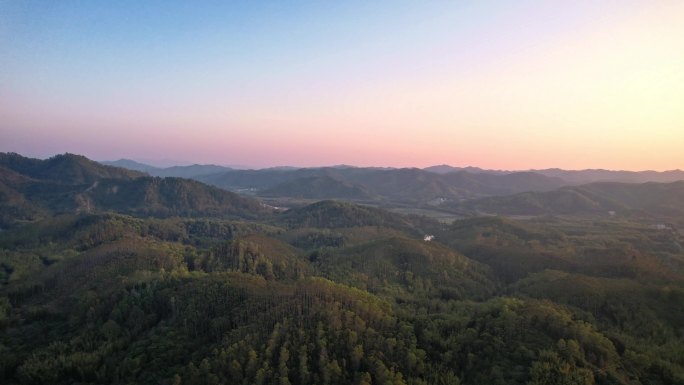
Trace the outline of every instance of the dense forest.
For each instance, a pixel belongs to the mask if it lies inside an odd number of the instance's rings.
[[[464,215],[451,223],[348,202],[325,200],[283,211],[258,200],[187,179],[152,177],[144,173],[102,165],[69,153],[42,161],[13,154],[0,154],[0,381],[4,384],[363,384],[367,385],[546,384],[684,384],[684,224],[682,184],[595,184],[555,189],[548,177],[526,176],[530,181],[550,181],[540,192],[520,192],[522,187],[511,188],[516,195],[481,198],[444,207]],[[364,197],[387,193],[400,182],[386,176],[371,189],[350,182],[352,170],[343,182],[328,176],[307,175],[307,189],[288,179],[269,187],[269,193],[307,194],[317,189]],[[482,216],[484,209],[509,214],[535,214],[523,217]],[[416,188],[413,200],[434,199]],[[486,187],[490,176],[471,178]]]

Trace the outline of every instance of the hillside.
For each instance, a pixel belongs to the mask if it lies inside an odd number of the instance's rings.
[[[194,181],[180,178],[169,178],[143,177],[135,180],[123,183],[119,180],[103,180],[93,185],[78,195],[79,209],[89,211],[111,210],[135,215],[164,217],[169,216],[195,216],[228,217],[255,218],[273,212],[259,201]]]
[[[306,177],[283,183],[259,192],[259,196],[268,197],[284,197],[297,198],[320,199],[366,200],[373,200],[372,194],[362,187],[351,183],[338,180],[328,176],[313,176],[311,177]]]
[[[366,172],[347,176],[350,180],[363,186],[379,195],[384,197],[389,200],[426,202],[440,197],[451,198],[458,198],[473,195],[473,191],[463,188],[458,184],[448,182],[442,176],[417,169],[407,169],[383,170],[370,170]]]
[[[659,171],[628,171],[597,169],[575,170],[567,170],[556,168],[538,169],[528,170],[529,172],[553,178],[558,178],[564,180],[567,184],[574,185],[578,185],[599,182],[642,183],[653,182],[666,183],[684,180],[684,171],[680,170]],[[522,171],[491,170],[474,167],[457,167],[446,165],[437,165],[424,168],[423,170],[435,173],[444,174],[455,172],[462,172],[505,175]]]
[[[139,171],[154,176],[157,171],[162,170],[160,168],[128,159],[121,159],[114,161],[100,161],[101,164],[114,167],[123,168],[135,171]]]
[[[152,166],[131,160],[127,159],[121,159],[116,161],[102,161],[99,163],[106,165],[128,169],[143,172],[148,174],[151,176],[166,177],[194,178],[206,175],[214,174],[231,170],[231,168],[217,165],[210,165],[196,164],[184,166],[174,166],[165,168]]]
[[[573,184],[585,184],[597,182],[639,183],[655,182],[660,183],[667,183],[679,181],[684,181],[684,171],[680,170],[673,170],[660,172],[654,171],[621,171],[597,169],[589,170],[573,170],[551,169],[544,169],[542,170],[531,170],[532,172],[551,177],[557,177],[567,181]]]
[[[563,188],[547,192],[530,192],[500,197],[488,197],[444,206],[463,210],[504,215],[598,215],[606,217],[613,215],[644,215],[656,218],[674,218],[681,217],[684,213],[684,181],[669,183],[651,183],[637,184],[615,183],[596,183],[580,186]]]
[[[527,191],[545,191],[555,189],[568,184],[557,178],[551,178],[532,173],[524,172],[504,174],[472,173],[461,171],[440,175],[440,180],[442,180],[448,185],[459,189],[465,191],[471,192],[470,197],[496,195],[504,195]]]
[[[472,260],[439,243],[401,237],[388,237],[336,250],[329,250],[315,255],[314,264],[325,276],[338,282],[343,282],[368,291],[398,298],[404,301],[409,301],[413,298],[438,298],[445,299],[486,298],[491,295],[496,285],[489,279],[487,267]]]
[[[483,173],[457,172],[441,174],[414,168],[392,169],[339,167],[331,168],[236,170],[197,177],[200,181],[230,190],[251,190],[260,195],[271,197],[305,197],[311,199],[347,198],[352,199],[366,199],[370,197],[379,201],[425,204],[436,199],[457,200],[481,196],[510,194],[525,191],[545,191],[554,189],[569,184],[563,180],[532,173],[512,173],[503,175]]]
[[[326,246],[311,255],[278,239],[284,229],[212,220],[144,219],[115,214],[54,217],[0,233],[0,341],[3,347],[0,376],[5,383],[112,383],[125,382],[184,383],[263,383],[282,382],[311,384],[384,383],[411,384],[452,383],[473,384],[490,383],[522,384],[571,374],[587,380],[579,384],[679,383],[682,370],[672,359],[677,353],[681,320],[674,315],[660,319],[672,305],[679,315],[681,290],[671,285],[668,291],[631,280],[581,276],[574,273],[534,274],[507,289],[512,296],[500,296],[501,286],[487,264],[475,262],[447,245],[404,236],[383,237],[347,246]],[[495,230],[494,245],[506,235],[512,240],[540,239],[544,247],[568,240],[559,230],[546,237],[547,230],[503,220],[483,219],[453,227],[451,239],[475,240]],[[593,322],[577,306],[598,316]],[[587,291],[600,293],[600,298],[587,297]],[[501,259],[510,255],[501,245]],[[654,322],[645,329],[638,322]],[[503,368],[499,371],[489,370],[494,364]]]
[[[263,190],[271,188],[284,183],[292,182],[298,179],[319,176],[331,176],[336,175],[336,169],[319,169],[315,168],[309,169],[284,169],[276,168],[274,169],[250,170],[236,170],[230,171],[198,177],[197,179],[205,183],[229,190],[239,190],[244,189]]]
[[[479,217],[455,221],[440,238],[445,243],[471,258],[487,265],[504,281],[513,282],[532,273],[548,269],[553,269],[604,277],[617,277],[642,280],[655,280],[659,282],[684,282],[684,240],[677,231],[659,229],[647,223],[613,221],[607,222],[591,220],[561,219],[544,217],[532,220],[518,221],[500,217]]]
[[[441,227],[439,223],[424,217],[399,215],[384,210],[338,201],[322,201],[302,207],[289,210],[275,217],[275,222],[289,228],[325,228],[330,229],[374,226],[401,230],[410,232],[417,236],[421,236]]]
[[[58,155],[44,160],[27,158],[15,153],[0,153],[0,166],[30,178],[67,184],[93,183],[97,180],[105,178],[124,179],[133,179],[144,175],[143,173],[116,167],[106,166],[102,165],[83,156],[71,154]]]
[[[26,158],[13,154],[4,154],[0,159],[4,165],[0,167],[0,206],[3,210],[0,219],[3,225],[9,225],[17,221],[31,220],[61,213],[113,211],[143,216],[201,216],[253,218],[270,214],[271,210],[258,201],[191,180],[176,178],[153,178],[137,172],[101,165],[82,156],[68,155],[57,156],[44,161]]]
[[[482,168],[469,166],[465,167],[456,167],[444,164],[422,168],[423,170],[439,174],[445,174],[455,172],[481,173],[498,174],[506,174],[512,171],[497,170],[483,169]]]

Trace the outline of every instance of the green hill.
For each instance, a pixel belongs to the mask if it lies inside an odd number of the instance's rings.
[[[194,181],[180,178],[169,178],[143,177],[131,181],[111,180],[103,180],[80,193],[77,198],[79,205],[78,209],[87,211],[98,210],[109,210],[143,216],[147,215],[160,217],[175,216],[190,216],[231,217],[254,218],[272,213],[272,211],[259,201]]]
[[[421,236],[442,227],[438,222],[423,217],[399,215],[380,209],[338,201],[322,201],[299,208],[289,210],[281,214],[275,219],[277,223],[289,228],[345,228],[369,226],[385,227],[405,231]]]
[[[9,230],[0,236],[2,265],[19,272],[19,262],[35,261],[19,276],[0,287],[0,349],[0,376],[4,383],[261,383],[344,384],[527,383],[566,375],[590,383],[628,384],[630,378],[674,383],[678,378],[669,362],[629,350],[630,343],[605,334],[561,305],[532,299],[494,298],[479,302],[469,300],[491,295],[493,287],[482,266],[440,244],[404,238],[391,238],[341,249],[314,263],[314,267],[333,278],[361,287],[358,277],[368,276],[367,286],[378,295],[310,275],[312,270],[300,270],[300,277],[286,274],[291,262],[302,261],[294,248],[261,233],[232,236],[230,241],[206,248],[194,248],[190,231],[186,240],[178,235],[196,225],[195,221],[143,219],[114,215],[53,218],[51,223],[26,225],[35,229],[36,238],[25,227]],[[211,226],[203,226],[205,236],[211,235]],[[279,277],[276,265],[286,266]]]
[[[524,222],[498,217],[480,217],[456,221],[440,239],[465,255],[489,266],[500,279],[507,282],[514,282],[532,273],[548,269],[562,270],[606,277],[616,277],[659,282],[684,282],[684,257],[681,237],[675,232],[657,229],[647,224],[636,223],[564,220],[543,218]]]
[[[80,155],[68,154],[58,155],[44,160],[27,158],[15,153],[0,153],[0,166],[4,167],[24,176],[38,180],[49,181],[65,184],[77,184],[92,183],[100,179],[106,178],[123,179],[133,179],[146,175],[143,173],[116,167],[106,166]]]
[[[2,210],[0,226],[62,213],[112,211],[142,216],[192,216],[230,217],[253,218],[269,214],[273,211],[255,199],[245,197],[191,180],[176,178],[153,178],[137,172],[101,165],[84,157],[69,154],[57,156],[46,160],[29,159],[16,154],[1,154],[0,159],[0,203]]]
[[[315,264],[325,275],[338,282],[348,283],[373,293],[392,296],[408,301],[412,297],[450,299],[485,298],[491,295],[495,286],[491,281],[486,267],[459,254],[439,243],[407,238],[385,238],[337,250],[328,249],[318,253],[313,257]]]

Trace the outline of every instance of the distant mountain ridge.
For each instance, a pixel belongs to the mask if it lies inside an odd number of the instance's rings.
[[[482,168],[469,166],[465,167],[456,167],[444,164],[422,168],[423,170],[431,172],[440,174],[444,174],[454,172],[459,172],[463,171],[471,173],[477,173],[500,174],[505,174],[512,173],[512,171],[483,169]]]
[[[446,165],[437,165],[424,168],[427,171],[440,174],[446,174],[456,172],[462,172],[503,175],[521,172],[530,172],[550,177],[560,178],[571,184],[584,184],[596,182],[646,183],[647,182],[655,182],[664,183],[684,180],[684,171],[678,169],[660,172],[651,170],[639,171],[610,170],[602,169],[567,170],[556,168],[542,169],[520,170],[515,171],[507,170],[496,170],[484,169],[476,167],[457,167]]]
[[[303,196],[316,199],[349,199],[391,201],[424,204],[437,199],[458,200],[490,195],[503,195],[526,191],[549,191],[569,184],[560,179],[527,172],[500,175],[481,173],[456,172],[445,174],[438,174],[415,168],[391,169],[365,168],[306,168],[294,170],[236,170],[196,177],[203,182],[230,190],[251,190],[261,196],[270,196],[299,197]],[[310,184],[315,180],[317,187],[302,191],[304,187],[294,188]],[[347,189],[353,188],[353,193]]]
[[[157,167],[139,162],[129,159],[122,159],[124,158],[114,161],[100,161],[100,163],[104,165],[128,169],[147,173],[151,175],[150,172],[154,172],[157,170],[162,170],[162,168]]]
[[[571,184],[583,184],[597,182],[609,182],[636,183],[655,182],[664,183],[684,180],[684,170],[677,169],[665,171],[646,170],[642,171],[633,171],[598,169],[568,170],[557,168],[521,170],[501,170],[487,169],[471,166],[459,167],[442,164],[423,168],[422,170],[438,174],[447,174],[457,172],[464,172],[474,174],[485,174],[502,175],[529,172],[562,179]],[[298,167],[286,166],[257,169],[248,169],[244,167],[222,166],[210,164],[197,164],[185,166],[157,167],[128,159],[121,159],[114,161],[100,161],[101,164],[124,168],[136,171],[146,172],[152,176],[170,176],[190,178],[236,170],[262,172],[331,169],[343,170],[347,169],[370,170],[397,170],[402,168],[384,167],[360,167],[344,164],[325,167]]]
[[[548,169],[524,171],[491,170],[474,167],[455,167],[447,165],[432,166],[423,169],[408,168],[357,167],[346,165],[307,168],[279,167],[260,169],[239,170],[222,166],[206,165],[177,166],[166,168],[158,168],[133,161],[123,159],[118,161],[102,163],[128,168],[161,177],[173,176],[193,179],[228,190],[249,192],[256,195],[271,198],[340,199],[369,202],[376,201],[429,204],[445,201],[459,201],[489,196],[502,196],[526,192],[539,192],[550,191],[563,187],[598,182],[642,183],[649,182],[667,183],[684,179],[684,171],[677,170],[662,172],[648,171],[574,170]]]
[[[528,192],[506,196],[488,197],[452,204],[445,204],[445,207],[456,208],[477,213],[504,215],[569,215],[598,214],[604,216],[640,213],[656,217],[679,217],[684,216],[684,181],[667,183],[659,183],[651,182],[640,184],[609,182],[599,182],[579,186],[565,187],[557,190],[545,192]]]
[[[648,170],[646,171],[619,171],[598,169],[576,170],[547,169],[530,171],[544,175],[563,179],[574,184],[584,184],[596,182],[644,183],[648,182],[669,183],[684,180],[684,171],[680,170],[672,170],[660,172]]]
[[[120,159],[116,161],[102,161],[101,164],[144,172],[151,176],[164,177],[173,177],[190,178],[233,170],[233,168],[215,165],[206,165],[196,164],[185,166],[175,166],[163,168],[153,166],[127,159]]]

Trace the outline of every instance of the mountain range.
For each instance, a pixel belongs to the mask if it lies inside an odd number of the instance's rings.
[[[146,173],[151,176],[166,177],[173,177],[190,178],[233,170],[233,168],[229,167],[214,165],[204,165],[196,164],[184,166],[175,166],[163,168],[153,166],[127,159],[120,159],[115,161],[105,161],[99,162],[105,165],[123,168]]]
[[[27,220],[60,213],[117,210],[136,215],[169,216],[174,215],[229,216],[247,218],[269,215],[273,208],[253,198],[235,193],[229,190],[247,191],[251,195],[270,199],[295,198],[316,201],[332,199],[371,203],[397,203],[466,215],[483,214],[536,216],[541,215],[595,215],[604,216],[644,215],[656,218],[669,218],[684,212],[684,182],[660,183],[632,183],[598,182],[581,185],[573,185],[560,178],[530,172],[498,173],[456,171],[440,174],[419,169],[391,169],[343,167],[296,169],[232,170],[195,176],[195,180],[176,177],[153,177],[144,172],[104,165],[79,155],[63,154],[44,160],[26,158],[14,153],[2,153],[0,157],[0,204],[3,208],[2,223],[18,219]],[[208,172],[221,166],[189,166],[181,171],[194,173],[201,168]],[[182,172],[177,168],[170,168],[168,172]]]
[[[678,169],[660,172],[651,170],[643,171],[630,171],[598,169],[572,170],[566,170],[555,168],[547,169],[532,169],[527,171],[546,176],[551,177],[561,178],[569,184],[583,184],[597,182],[645,183],[648,182],[657,182],[664,183],[684,180],[684,171]],[[503,174],[515,173],[520,171],[489,170],[476,167],[456,167],[445,165],[426,167],[425,170],[442,174],[464,171],[472,173]]]
[[[216,165],[199,165],[175,167],[160,169],[121,159],[113,164],[158,176],[175,176],[194,179],[225,189],[270,198],[343,199],[364,202],[374,202],[433,205],[447,201],[456,202],[485,196],[501,196],[526,192],[547,192],[561,187],[572,186],[601,181],[631,183],[660,182],[670,182],[684,179],[684,172],[678,170],[663,172],[646,171],[640,172],[598,170],[586,170],[574,171],[555,169],[520,171],[487,170],[474,167],[459,168],[443,165],[422,169],[412,168],[385,168],[341,166],[314,168],[273,168],[254,170],[236,170]]]

